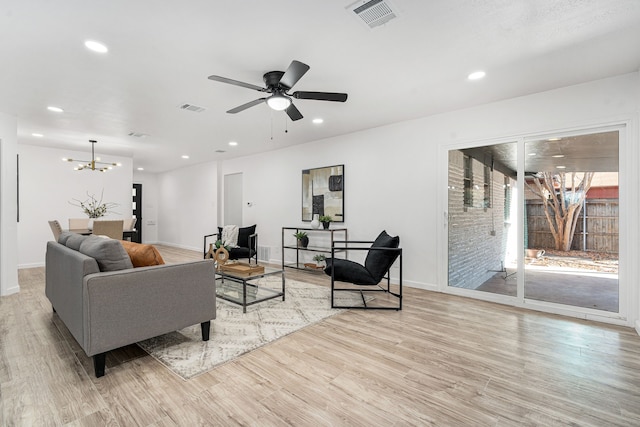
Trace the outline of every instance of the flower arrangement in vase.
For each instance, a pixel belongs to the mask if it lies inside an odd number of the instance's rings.
[[[118,204],[111,202],[103,202],[103,190],[101,194],[99,201],[94,195],[87,193],[89,198],[83,201],[77,199],[73,199],[73,202],[69,201],[70,204],[80,207],[83,211],[90,219],[94,219],[99,218],[104,216],[108,213],[113,212],[112,209],[118,206]]]

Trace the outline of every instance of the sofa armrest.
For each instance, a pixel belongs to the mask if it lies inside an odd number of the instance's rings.
[[[94,355],[150,338],[214,319],[216,314],[215,277],[215,269],[212,259],[186,263],[161,265],[87,275],[83,280],[84,315],[84,338],[82,346],[88,356]]]

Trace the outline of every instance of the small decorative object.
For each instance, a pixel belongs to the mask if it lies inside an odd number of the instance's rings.
[[[317,229],[320,227],[319,214],[314,214],[313,217],[313,219],[310,224],[311,228],[316,229]]]
[[[229,253],[225,248],[224,246],[220,246],[215,252],[214,258],[217,264],[217,268],[220,269],[229,259]]]
[[[306,232],[302,231],[297,232],[293,235],[296,237],[298,247],[307,248],[309,241],[309,239]]]
[[[322,224],[324,229],[328,229],[330,224],[333,220],[333,217],[324,215],[319,217],[319,220]]]
[[[210,243],[209,248],[207,252],[204,257],[206,259],[213,259],[215,256],[215,252],[213,248],[213,243]]]

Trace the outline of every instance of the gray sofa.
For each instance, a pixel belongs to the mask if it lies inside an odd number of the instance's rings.
[[[209,339],[210,321],[216,317],[214,263],[210,260],[132,268],[131,261],[119,241],[91,236],[82,236],[63,233],[58,242],[48,242],[46,253],[46,285],[45,292],[55,311],[88,356],[93,357],[96,378],[104,375],[106,352],[127,345],[196,324],[201,323],[203,341]]]

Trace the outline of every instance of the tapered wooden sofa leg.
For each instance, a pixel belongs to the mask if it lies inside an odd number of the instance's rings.
[[[201,322],[202,340],[204,341],[208,341],[210,336],[210,327],[211,321]]]
[[[105,372],[106,352],[104,353],[97,354],[93,356],[95,374],[97,378],[104,376]]]

